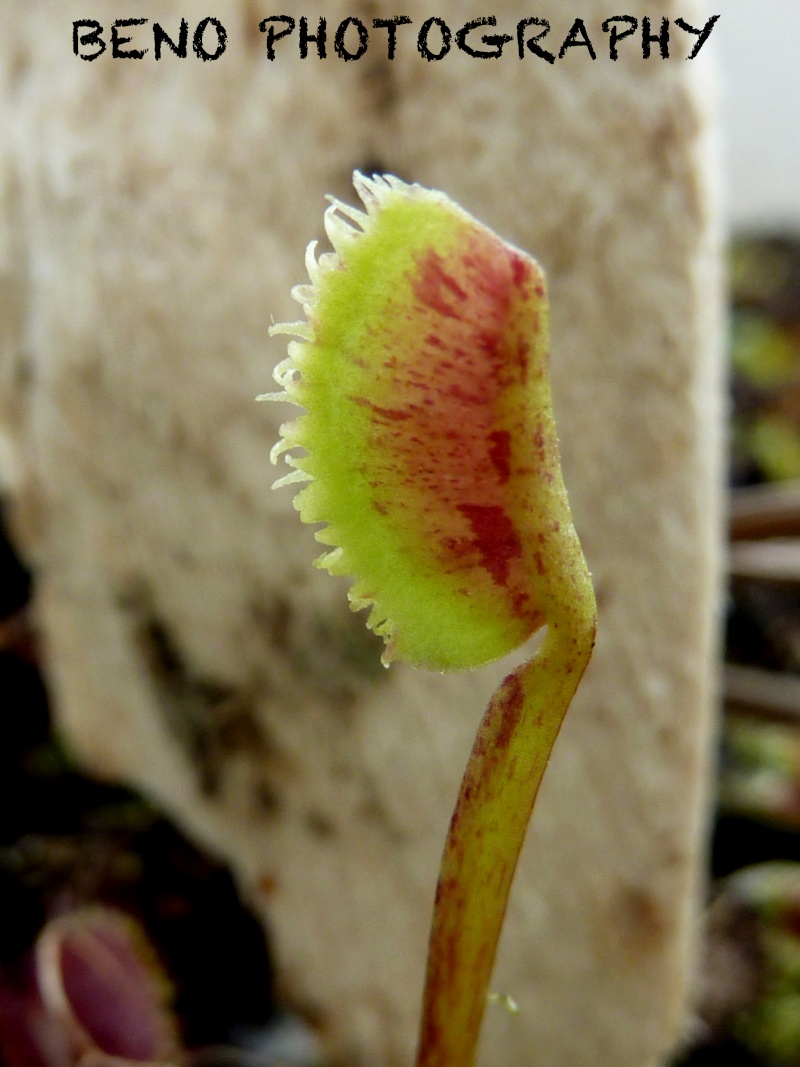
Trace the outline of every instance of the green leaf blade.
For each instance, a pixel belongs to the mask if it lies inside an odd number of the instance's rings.
[[[337,252],[309,265],[314,286],[298,289],[311,326],[311,338],[291,345],[293,377],[280,377],[288,394],[309,412],[283,429],[288,439],[308,452],[291,463],[312,478],[296,499],[303,521],[328,524],[319,539],[342,550],[333,557],[337,572],[354,576],[353,605],[373,604],[368,624],[387,640],[386,655],[438,670],[469,669],[510,652],[541,626],[548,612],[552,581],[571,523],[561,477],[547,372],[548,324],[544,277],[535,261],[482,226],[442,194],[399,183],[357,178],[367,214],[335,204],[325,218]]]

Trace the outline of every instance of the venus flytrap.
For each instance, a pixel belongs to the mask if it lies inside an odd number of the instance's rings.
[[[472,669],[515,649],[546,624],[548,633],[538,651],[502,681],[481,722],[449,827],[434,906],[417,1067],[471,1067],[510,886],[540,781],[566,710],[592,653],[597,613],[590,576],[574,529],[561,473],[548,374],[548,310],[543,273],[535,261],[503,241],[443,195],[388,177],[368,179],[356,173],[354,180],[365,211],[332,201],[324,220],[334,251],[317,257],[313,242],[305,258],[311,284],[295,287],[307,320],[272,328],[295,337],[274,376],[283,389],[269,398],[299,403],[307,412],[283,426],[272,459],[287,451],[291,472],[275,484],[304,482],[295,502],[303,521],[327,525],[315,536],[330,548],[316,563],[335,574],[352,576],[351,607],[371,609],[366,623],[385,640],[384,663],[396,658],[438,671]]]
[[[177,1020],[172,1008],[172,988],[143,928],[128,915],[103,906],[91,906],[62,914],[47,921],[37,939],[35,951],[35,971],[39,995],[34,999],[24,1024],[29,1032],[30,1052],[12,1060],[19,1067],[159,1067],[169,1067],[185,1060],[179,1041]]]

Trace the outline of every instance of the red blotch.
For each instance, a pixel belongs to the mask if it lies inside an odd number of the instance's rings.
[[[529,280],[531,273],[531,265],[526,259],[517,253],[512,253],[511,260],[512,276],[514,285],[520,287]]]
[[[524,703],[524,692],[520,680],[516,674],[511,674],[506,679],[494,701],[495,707],[495,714],[499,712],[499,721],[494,741],[495,748],[504,750],[508,748],[522,715]]]
[[[426,1050],[439,1048],[441,1040],[441,1027],[438,1021],[428,1011],[423,1020],[423,1024],[420,1039],[420,1047]],[[443,983],[434,981],[431,984],[431,999],[434,999],[433,990],[438,990]]]
[[[528,342],[525,338],[518,338],[514,356],[516,367],[522,383],[527,385],[530,363],[530,346]],[[538,332],[538,323],[533,329]]]
[[[407,411],[398,409],[384,408],[372,403],[371,407],[374,413],[390,421],[403,421],[411,418],[411,413]]]
[[[488,436],[491,446],[489,450],[489,457],[498,474],[500,484],[504,484],[508,481],[510,474],[511,444],[511,438],[508,431],[495,431]]]
[[[349,399],[355,404],[360,407],[368,407],[375,414],[389,421],[404,421],[411,418],[411,413],[406,410],[394,408],[386,408],[375,404],[364,397],[358,396],[351,396]]]
[[[515,527],[502,507],[470,504],[462,504],[456,509],[466,517],[470,525],[474,539],[472,543],[480,555],[483,568],[488,571],[495,583],[501,586],[508,585],[510,560],[522,558],[522,545]]]
[[[541,452],[545,449],[545,437],[542,425],[540,421],[536,426],[533,437],[533,442],[537,450]]]
[[[460,301],[466,301],[468,295],[452,275],[447,273],[444,267],[442,258],[434,251],[429,251],[420,264],[420,277],[415,283],[415,297],[424,305],[449,318],[459,318],[461,313],[445,301],[446,294],[456,298]]]

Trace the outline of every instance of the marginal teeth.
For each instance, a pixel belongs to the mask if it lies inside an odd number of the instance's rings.
[[[330,570],[334,567],[341,557],[343,553],[342,547],[337,547],[329,551],[322,554],[314,560],[314,567],[323,568]]]
[[[268,332],[270,336],[283,335],[295,336],[309,341],[313,340],[313,331],[311,325],[306,321],[286,323],[274,323],[269,327]]]
[[[316,286],[320,280],[321,274],[320,266],[316,257],[316,253],[317,241],[310,242],[306,249],[305,260],[305,264],[308,275],[312,285]]]
[[[291,360],[294,360],[298,368],[302,367],[302,362],[308,346],[306,342],[313,342],[313,330],[311,336],[302,340],[294,339],[289,342],[287,346],[287,351]]]
[[[331,527],[328,525],[315,532],[314,536],[317,541],[322,544],[331,547],[339,547],[339,539]],[[323,518],[317,521],[325,521]]]
[[[281,386],[284,390],[288,390],[289,386],[293,384],[299,380],[300,373],[293,357],[290,357],[280,362],[273,372],[273,377],[277,384]]]
[[[273,490],[288,485],[303,482],[308,482],[313,480],[311,475],[304,470],[295,469],[273,482]]]
[[[331,252],[321,253],[318,262],[318,267],[321,273],[337,269],[340,265],[340,260],[338,254]]]
[[[353,182],[355,189],[368,211],[374,206],[377,201],[378,197],[376,186],[382,179],[376,176],[369,177],[356,170],[353,175]]]
[[[368,223],[368,215],[362,211],[333,197],[328,197],[331,207],[327,209],[326,214],[330,212],[335,212],[347,219],[363,230]]]
[[[316,302],[317,296],[314,285],[308,284],[300,284],[293,287],[291,291],[291,296],[307,310],[313,307]]]
[[[354,186],[368,213],[373,214],[380,206],[381,200],[386,191],[393,187],[393,183],[388,176],[377,175],[370,177],[364,175],[356,171],[353,176]]]
[[[333,204],[324,214],[324,226],[328,237],[337,252],[357,238],[359,233],[350,222],[336,213],[337,204]]]
[[[367,211],[368,215],[373,215],[380,209],[388,194],[395,193],[402,193],[406,195],[413,195],[418,186],[411,186],[390,174],[375,175],[371,177],[355,172],[353,178],[355,188]]]
[[[292,288],[292,297],[302,306],[307,318],[300,322],[274,324],[269,331],[270,335],[289,335],[288,356],[275,369],[273,376],[282,391],[266,394],[259,399],[290,401],[305,407],[310,389],[305,372],[317,353],[314,323],[318,310],[320,288],[329,280],[328,276],[343,269],[348,249],[368,232],[384,202],[398,193],[408,193],[410,187],[398,179],[380,175],[368,177],[356,173],[355,184],[363,206],[357,208],[331,197],[324,218],[324,229],[334,250],[318,253],[317,241],[311,241],[306,248],[305,263],[308,281]],[[270,452],[270,460],[274,465],[282,456],[290,470],[274,482],[275,488],[309,482],[295,493],[293,504],[305,522],[323,525],[313,536],[326,548],[313,564],[334,574],[354,579],[349,594],[350,606],[354,611],[368,609],[367,625],[390,642],[394,629],[383,608],[377,606],[374,591],[365,583],[355,578],[353,562],[347,550],[341,547],[340,533],[331,522],[329,505],[316,477],[317,467],[308,446],[307,414],[281,425],[279,438]],[[386,666],[393,654],[388,644],[382,660]]]
[[[272,448],[269,455],[270,463],[275,465],[281,455],[295,446],[294,443],[282,436],[281,435]]]
[[[256,401],[295,402],[285,390],[280,392],[275,392],[260,394],[255,397]]]
[[[388,188],[408,192],[413,189],[420,189],[417,185],[410,186],[394,175],[392,174],[382,175],[382,179]]]
[[[382,610],[375,604],[367,620],[367,626],[375,633],[380,636],[384,635],[391,632],[391,625]]]

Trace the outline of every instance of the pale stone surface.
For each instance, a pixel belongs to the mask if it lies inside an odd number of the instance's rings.
[[[800,184],[796,179],[800,169],[800,140],[795,133],[800,126],[800,85],[794,44],[800,34],[800,7],[792,0],[761,0],[755,8],[749,0],[728,0],[716,34],[721,73],[721,107],[726,185],[724,199],[730,225],[740,231],[796,232],[800,231]]]
[[[639,42],[623,42],[615,64],[599,24],[612,10],[597,0],[579,5],[599,58],[577,48],[552,65],[533,59],[478,60],[457,54],[426,64],[413,37],[431,10],[420,0],[393,8],[373,0],[325,4],[331,36],[341,18],[408,14],[414,22],[389,63],[381,31],[361,61],[299,59],[294,38],[269,64],[258,25],[265,6],[230,0],[213,12],[198,1],[150,3],[146,14],[169,28],[215,13],[229,29],[228,51],[216,64],[172,57],[84,62],[71,55],[71,19],[123,17],[113,4],[30,0],[3,29],[0,97],[1,484],[12,486],[14,529],[37,571],[40,615],[60,721],[73,749],[95,773],[141,786],[230,862],[271,930],[283,991],[322,1024],[329,1045],[349,1067],[410,1062],[430,908],[441,843],[472,733],[503,665],[466,678],[380,670],[375,642],[347,609],[343,584],[311,570],[314,537],[295,520],[289,489],[271,494],[267,456],[281,412],[255,403],[283,349],[266,335],[271,319],[297,318],[288,287],[301,279],[304,244],[319,233],[325,192],[348,198],[351,168],[382,169],[440,188],[544,262],[552,292],[555,399],[573,508],[599,592],[600,634],[595,657],[557,746],[515,886],[494,985],[519,1000],[521,1017],[490,1009],[481,1052],[481,1067],[647,1067],[662,1062],[686,1023],[708,777],[718,557],[718,276],[703,56],[687,64],[687,37],[673,30],[674,58],[642,60]],[[551,19],[556,52],[573,20],[562,4],[541,0],[534,14]],[[709,13],[699,3],[664,0],[657,13],[701,25]],[[498,32],[511,32],[530,6],[514,0],[498,10]],[[456,29],[468,15],[447,0],[434,12]]]

